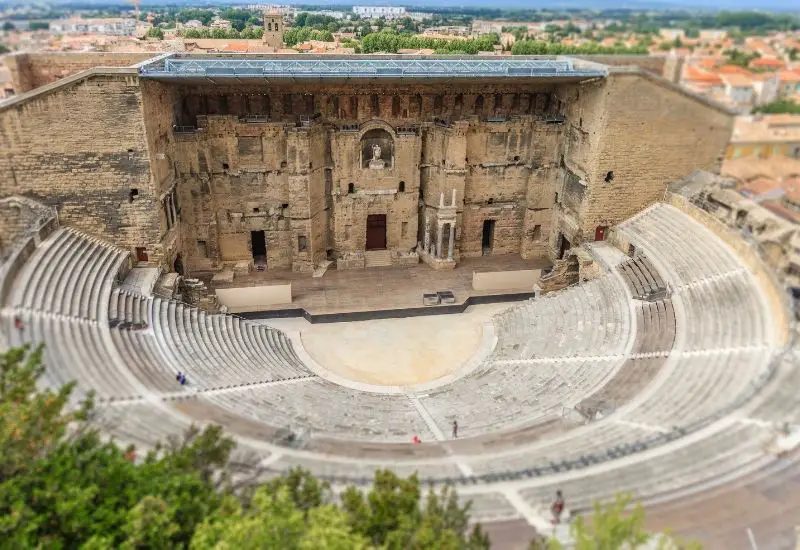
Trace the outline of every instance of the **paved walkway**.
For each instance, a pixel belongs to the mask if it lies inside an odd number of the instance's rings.
[[[358,382],[377,385],[406,386],[433,381],[456,371],[475,354],[482,340],[482,324],[491,319],[492,315],[514,304],[502,303],[473,306],[461,315],[442,315],[354,322],[310,324],[303,319],[270,319],[263,321],[268,325],[288,332],[299,331],[306,351],[322,367],[340,376]]]

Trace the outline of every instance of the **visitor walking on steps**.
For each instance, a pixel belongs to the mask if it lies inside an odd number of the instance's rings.
[[[24,331],[24,324],[22,320],[19,316],[15,316],[14,321],[14,325],[16,329],[20,334],[21,335]]]
[[[556,494],[556,498],[551,507],[551,511],[553,515],[552,524],[559,524],[561,516],[565,506],[565,502],[561,491],[557,490]]]
[[[452,438],[454,439],[458,437],[458,424],[456,420],[454,419],[452,423]]]

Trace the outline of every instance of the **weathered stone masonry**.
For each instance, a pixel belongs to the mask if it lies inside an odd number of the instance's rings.
[[[668,182],[696,168],[715,169],[731,129],[730,113],[681,91],[658,78],[631,69],[612,69],[608,77],[580,83],[517,79],[460,81],[458,85],[421,80],[324,82],[273,79],[259,84],[147,80],[129,69],[108,69],[71,79],[0,107],[0,196],[22,193],[58,207],[63,222],[111,239],[132,251],[144,250],[150,262],[171,268],[179,254],[188,272],[208,271],[241,262],[264,261],[267,270],[284,269],[307,272],[329,258],[341,268],[363,267],[369,260],[369,248],[384,248],[391,265],[416,264],[418,256],[434,267],[450,267],[462,257],[516,252],[524,257],[557,257],[564,246],[581,243],[660,198]],[[259,236],[263,230],[264,258],[255,260]]]

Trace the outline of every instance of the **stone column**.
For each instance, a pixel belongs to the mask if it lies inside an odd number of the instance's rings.
[[[442,253],[443,237],[443,224],[439,223],[437,227],[438,230],[437,235],[437,242],[436,255],[435,253],[436,258],[441,258]]]
[[[440,196],[439,208],[444,208],[444,192],[442,192],[441,191]]]
[[[448,260],[453,260],[453,255],[455,232],[455,224],[449,224],[450,229],[449,240],[448,256]],[[455,190],[454,193],[455,196]]]
[[[430,235],[430,219],[427,215],[425,218],[423,248],[426,253],[430,253],[430,240],[431,242]]]
[[[455,188],[453,188],[452,193],[452,202],[451,206],[455,207],[456,205],[456,194],[457,192]]]

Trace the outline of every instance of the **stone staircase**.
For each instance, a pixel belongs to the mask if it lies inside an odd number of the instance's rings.
[[[372,251],[365,251],[364,255],[365,261],[365,268],[382,267],[389,267],[392,265],[391,254],[391,250],[376,250]]]

